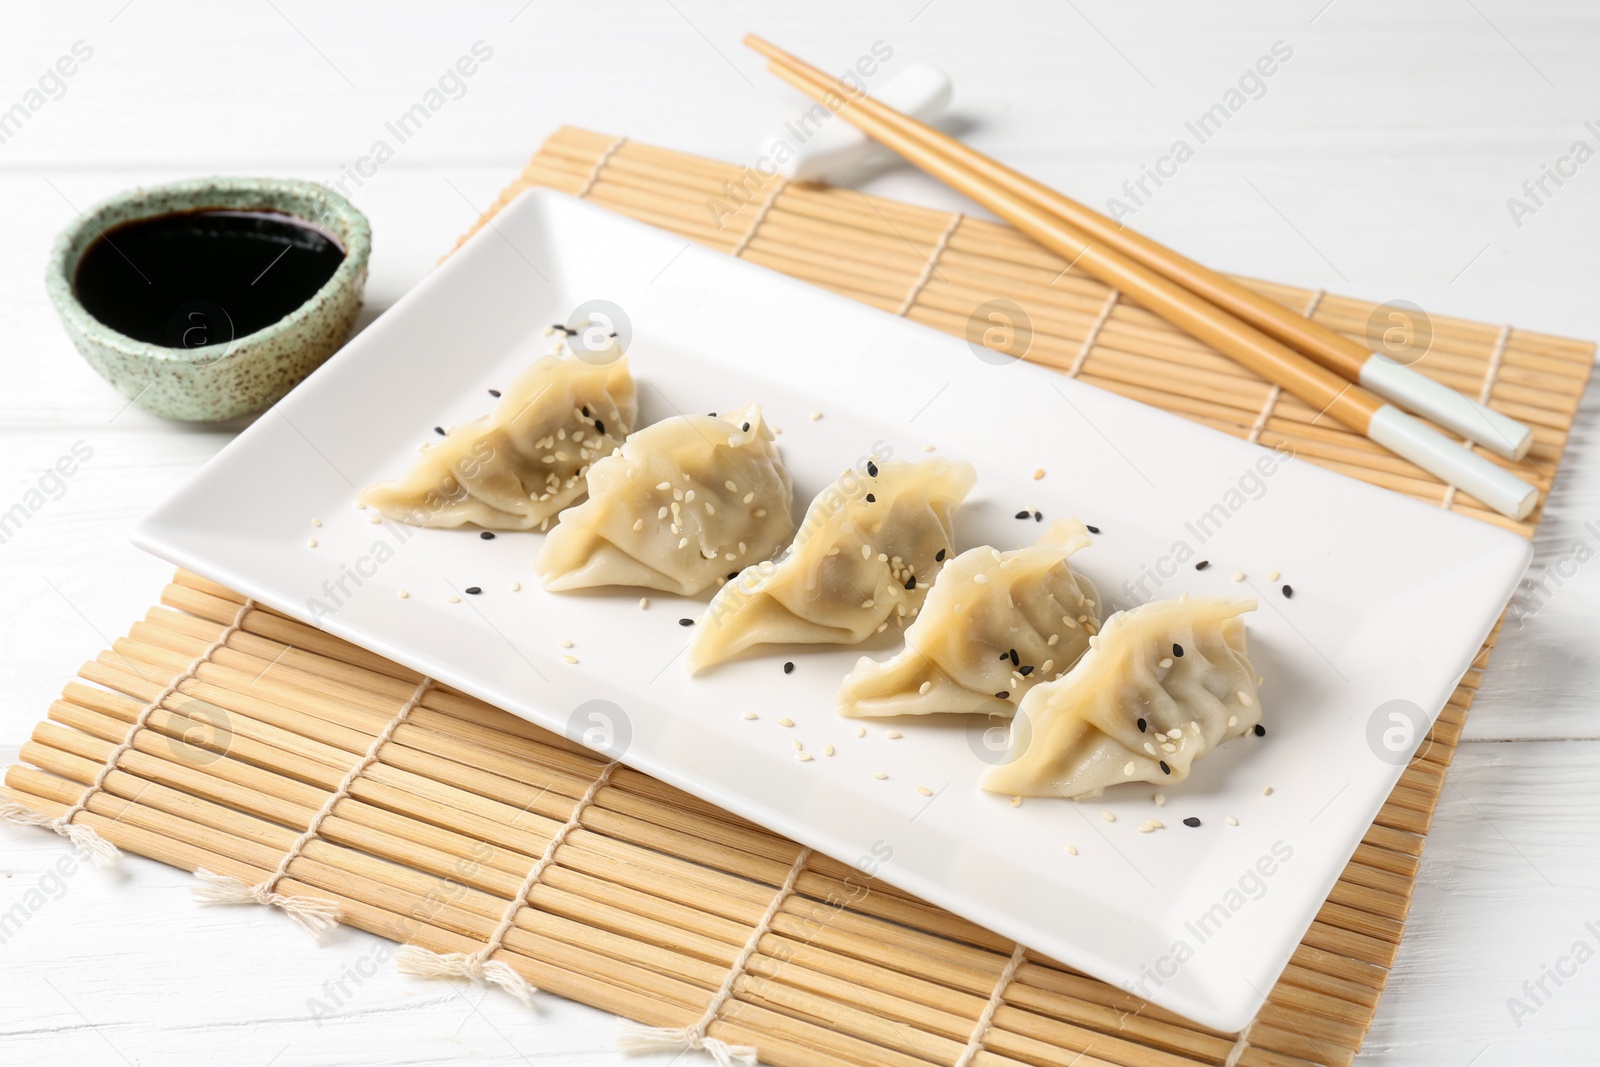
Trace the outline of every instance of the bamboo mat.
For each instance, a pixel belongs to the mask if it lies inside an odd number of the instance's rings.
[[[6,775],[3,797],[52,818],[68,813],[120,847],[188,870],[202,869],[277,893],[276,901],[332,901],[347,924],[434,951],[493,961],[540,987],[657,1027],[695,1027],[714,1040],[755,1047],[770,1064],[1146,1067],[1328,1067],[1350,1063],[1367,1031],[1399,944],[1429,822],[1495,636],[1490,636],[1310,928],[1262,1012],[1242,1036],[1203,1029],[628,768],[607,764],[582,747],[182,571],[145,619],[79,671]],[[1309,410],[999,225],[832,190],[757,182],[740,168],[566,128],[551,137],[500,202],[533,184],[551,186],[958,335],[977,304],[1001,297],[1025,306],[1036,330],[1028,357],[1243,438],[1289,446],[1314,462],[1531,535],[1539,517],[1512,524]],[[1537,441],[1525,474],[1549,488],[1589,373],[1593,344],[1438,317],[1424,370],[1534,425]],[[1333,327],[1362,333],[1371,304],[1252,282]],[[743,204],[714,226],[710,207],[744,182]]]

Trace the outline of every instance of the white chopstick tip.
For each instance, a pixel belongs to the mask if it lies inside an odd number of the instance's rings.
[[[1481,501],[1499,513],[1520,521],[1532,512],[1539,500],[1539,490],[1514,474],[1433,430],[1422,422],[1386,403],[1373,415],[1367,430],[1368,436],[1374,441]]]

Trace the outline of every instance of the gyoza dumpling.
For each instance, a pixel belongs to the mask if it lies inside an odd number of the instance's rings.
[[[631,434],[615,453],[594,463],[588,474],[588,501],[561,513],[535,565],[547,589],[562,591],[607,585],[639,586],[692,596],[719,584],[754,561],[767,559],[787,544],[794,531],[791,481],[758,405],[753,403],[721,417],[694,415],[672,417]]]
[[[582,497],[589,464],[615,450],[638,418],[635,385],[623,356],[601,366],[573,356],[549,355],[539,359],[512,381],[490,414],[452,428],[443,438],[426,445],[411,471],[401,480],[368,485],[356,498],[391,519],[417,526],[454,527],[469,523],[496,530],[538,529],[563,508]]]
[[[989,769],[980,783],[984,789],[1007,795],[1090,797],[1120,782],[1140,781],[1161,784],[1186,779],[1193,763],[1223,741],[1250,731],[1259,722],[1258,677],[1247,658],[1245,627],[1240,615],[1257,607],[1253,598],[1185,598],[1154,602],[1113,615],[1091,641],[1089,650],[1066,676],[1031,689],[1011,723],[1007,762]]]
[[[917,618],[905,632],[906,648],[885,662],[862,657],[841,686],[836,705],[843,715],[855,717],[940,713],[1009,713],[1031,687],[1063,674],[1079,660],[1099,625],[1098,595],[1091,582],[1068,567],[1067,557],[1091,543],[1085,527],[1078,520],[1056,521],[1040,544],[1004,553],[987,546],[972,549],[944,564]]]
[[[781,559],[748,568],[720,590],[700,620],[687,658],[691,672],[728,658],[749,647],[770,643],[858,643],[895,620],[914,618],[939,567],[953,548],[952,514],[977,481],[971,464],[932,459],[917,463],[902,460],[868,461],[864,470],[850,469],[811,502],[792,547]]]

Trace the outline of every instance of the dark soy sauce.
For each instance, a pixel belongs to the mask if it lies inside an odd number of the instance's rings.
[[[75,295],[92,316],[110,328],[136,340],[174,349],[224,344],[269,326],[297,310],[329,280],[344,259],[345,251],[330,235],[306,222],[285,215],[217,210],[176,213],[123,224],[97,237],[83,255],[74,278]]]

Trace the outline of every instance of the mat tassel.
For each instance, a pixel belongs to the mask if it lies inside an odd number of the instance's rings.
[[[402,947],[396,954],[398,969],[403,974],[424,978],[461,977],[484,984],[496,986],[510,993],[525,1007],[532,1008],[537,989],[508,964],[501,961],[480,959],[479,954],[453,953],[438,953],[412,945]]]
[[[706,1051],[720,1067],[754,1067],[759,1063],[757,1049],[748,1046],[736,1045],[706,1035],[699,1027],[675,1028],[647,1027],[628,1020],[622,1020],[617,1041],[617,1048],[626,1054],[633,1055],[659,1052]]]
[[[314,898],[291,896],[269,889],[270,882],[250,885],[235,877],[217,874],[201,868],[194,872],[200,883],[194,890],[194,898],[202,904],[232,905],[254,903],[276,908],[286,913],[316,938],[339,925],[341,917],[340,909],[331,902]]]
[[[86,853],[95,865],[102,868],[111,868],[117,865],[121,855],[117,848],[89,826],[75,823],[65,818],[52,818],[14,802],[0,802],[0,821],[12,824],[43,827],[67,839],[77,848]]]

